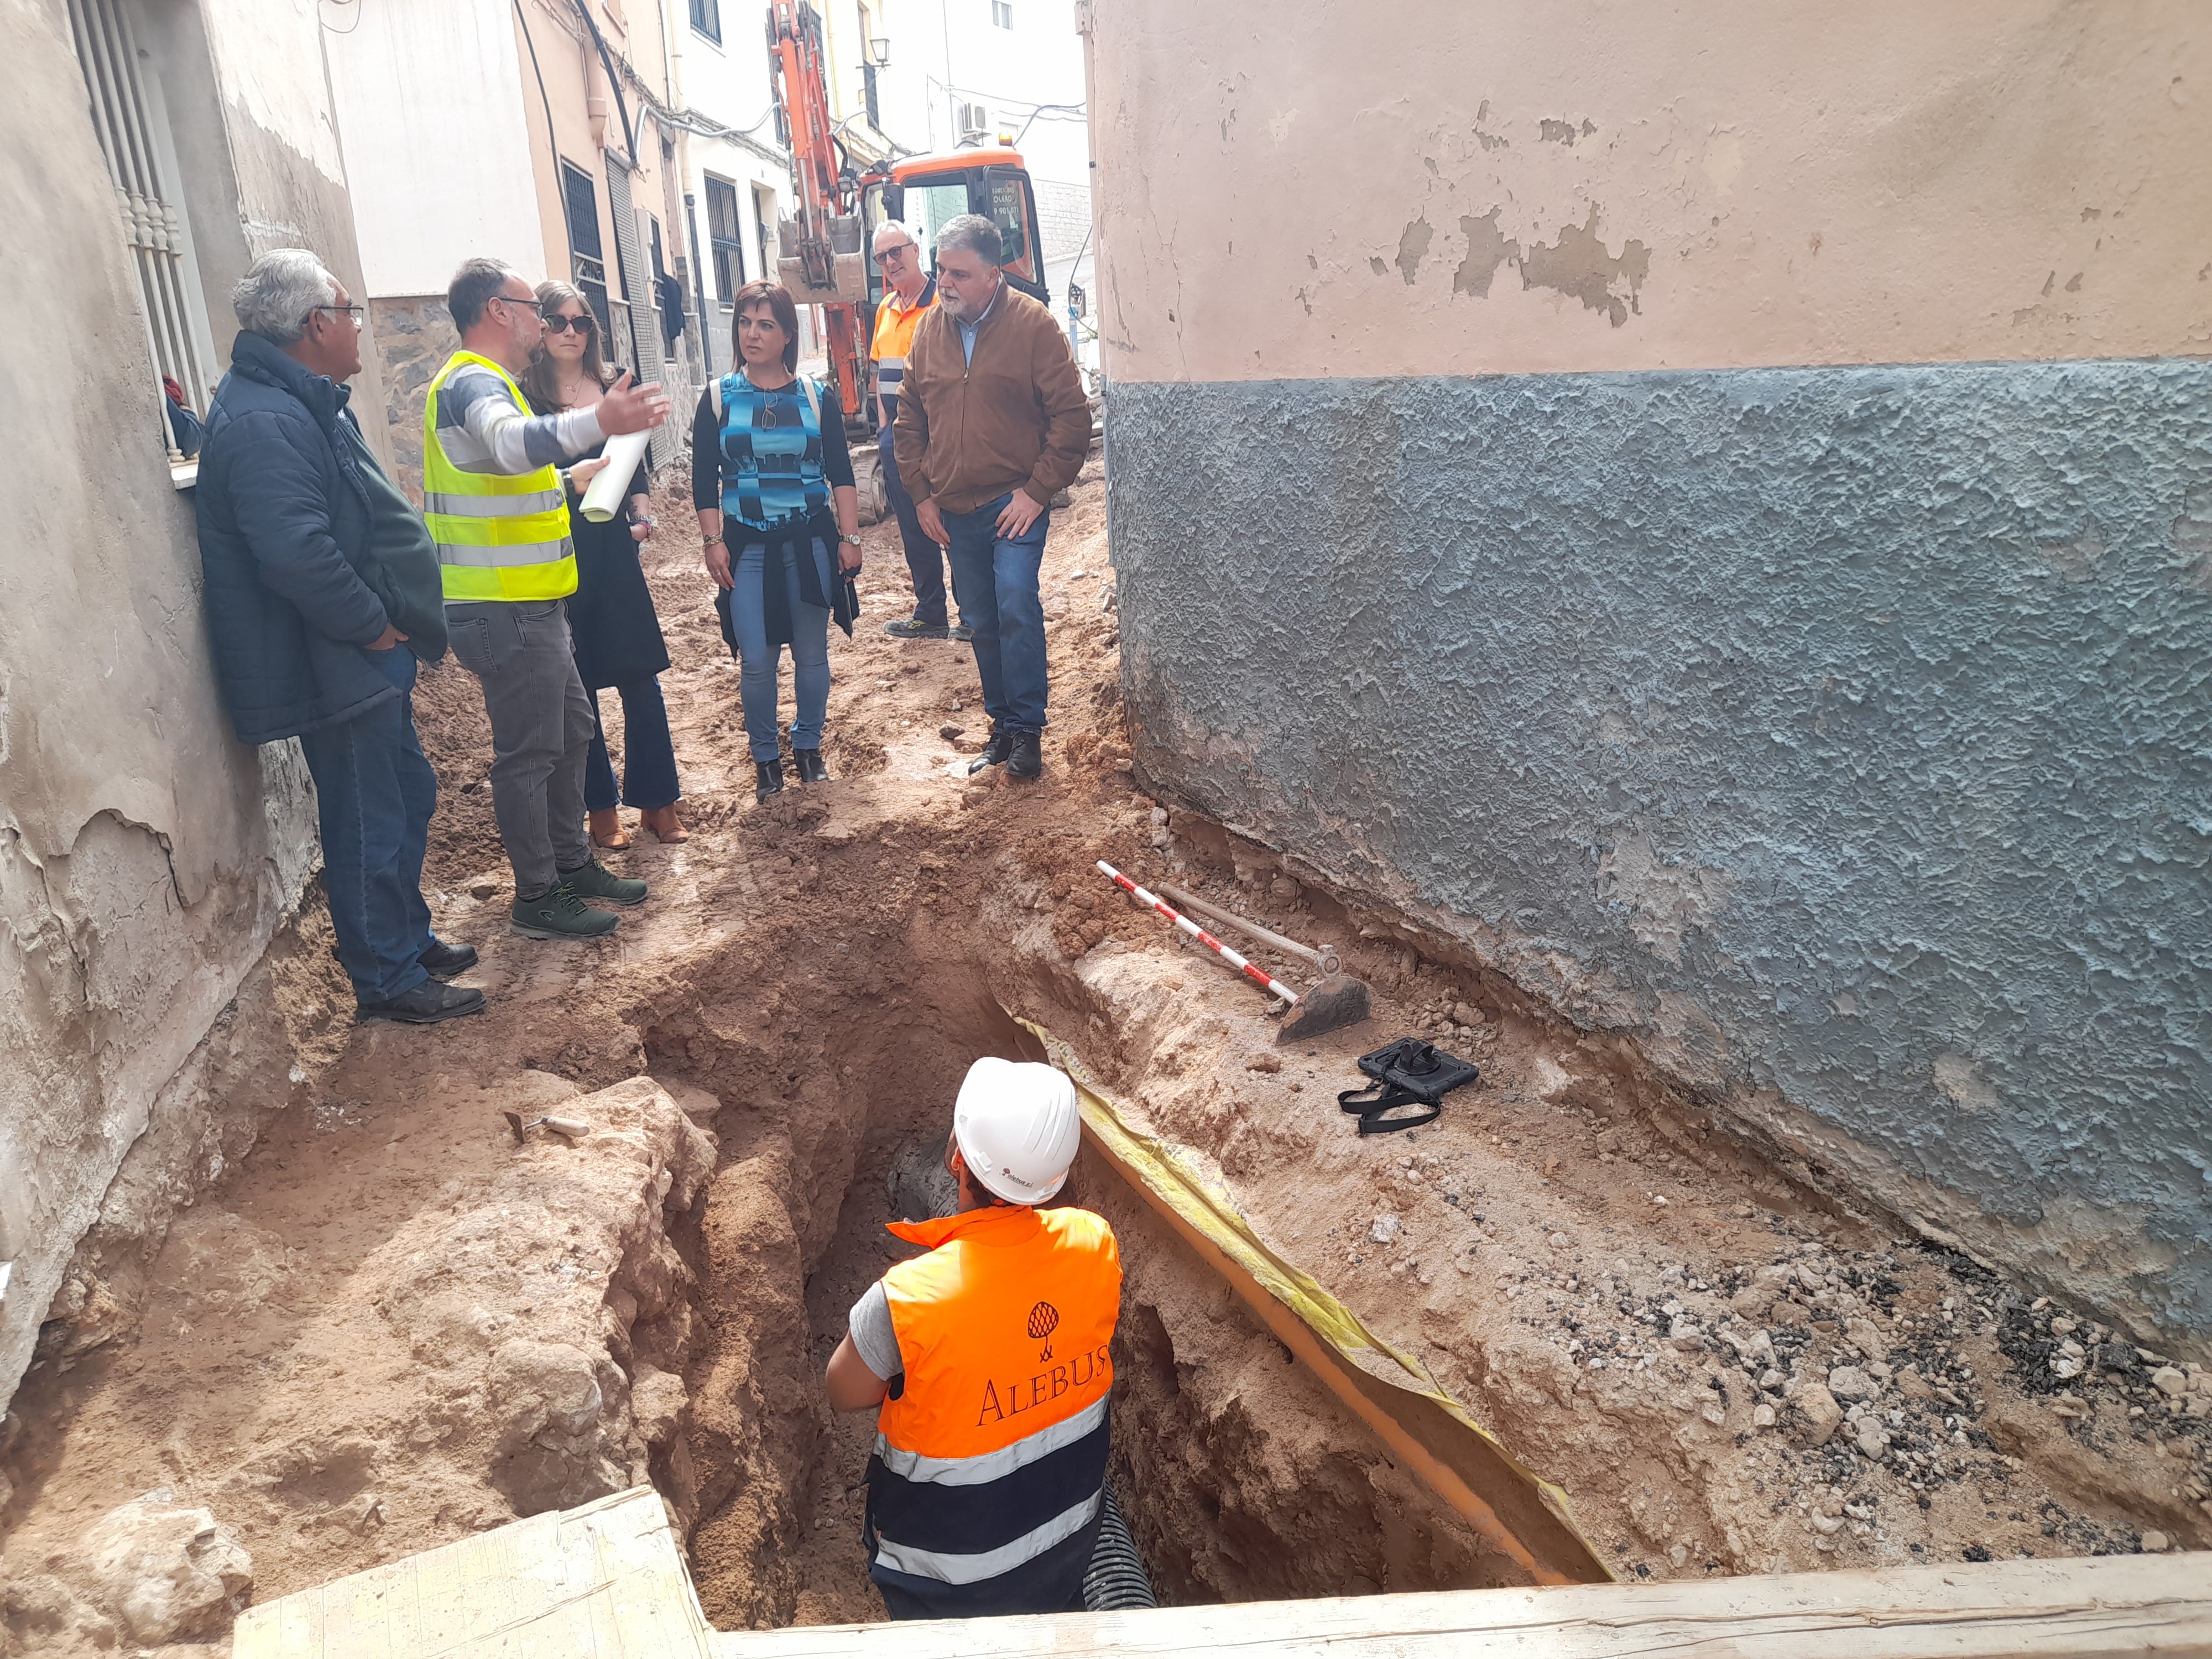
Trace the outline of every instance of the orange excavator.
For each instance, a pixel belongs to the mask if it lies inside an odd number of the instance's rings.
[[[1034,186],[1020,155],[1002,141],[993,147],[969,147],[858,168],[836,135],[828,98],[822,19],[807,0],[774,0],[766,22],[780,135],[793,159],[794,211],[783,216],[779,227],[778,279],[796,302],[819,307],[829,364],[849,428],[868,429],[875,419],[875,400],[868,396],[867,345],[883,283],[869,252],[874,230],[887,217],[908,222],[927,247],[946,219],[973,212],[993,219],[1002,233],[1002,267],[1014,286],[1048,304]]]

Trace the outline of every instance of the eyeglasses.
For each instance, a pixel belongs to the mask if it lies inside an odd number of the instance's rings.
[[[915,245],[909,243],[895,246],[880,251],[876,255],[878,262],[882,264],[888,264],[896,258],[917,252]]]
[[[519,297],[501,293],[490,296],[490,300],[518,307],[525,307],[534,312],[542,312],[541,303],[533,297]]]
[[[311,314],[315,312],[327,312],[349,318],[357,330],[364,326],[365,308],[358,304],[340,306],[333,304],[318,306],[311,308]]]
[[[547,315],[543,320],[548,331],[556,334],[563,334],[573,329],[580,334],[589,335],[596,331],[596,319],[589,314],[572,318],[565,314]]]

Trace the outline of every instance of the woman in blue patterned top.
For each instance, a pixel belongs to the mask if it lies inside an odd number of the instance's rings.
[[[796,706],[791,732],[794,764],[802,783],[828,780],[819,748],[830,685],[827,630],[833,616],[849,636],[858,606],[853,580],[861,566],[856,490],[840,403],[833,392],[796,375],[797,322],[794,304],[781,286],[761,281],[741,288],[732,307],[739,368],[707,388],[694,420],[693,494],[725,639],[740,661],[740,697],[757,772],[757,799],[763,801],[784,787],[778,732],[777,683],[781,645],[792,647]]]

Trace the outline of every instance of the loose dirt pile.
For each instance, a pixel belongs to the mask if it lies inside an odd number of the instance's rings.
[[[428,871],[441,933],[478,945],[489,1015],[431,1030],[366,1027],[324,1068],[303,1048],[295,1103],[173,1229],[144,1273],[82,1282],[15,1404],[0,1467],[0,1653],[222,1642],[233,1608],[649,1477],[685,1522],[708,1610],[725,1626],[876,1618],[856,1534],[866,1424],[828,1414],[817,1376],[851,1300],[892,1256],[880,1225],[940,1137],[957,1077],[977,1052],[1019,1052],[1008,1008],[1048,1024],[1158,1129],[1216,1159],[1263,1232],[1388,1339],[1419,1353],[1530,1465],[1565,1488],[1599,1548],[1626,1577],[2203,1544],[2212,1381],[1882,1229],[1740,1146],[1613,1046],[1587,1043],[1473,971],[1424,959],[1374,917],[1302,886],[1261,850],[1157,808],[1127,774],[1100,488],[1057,517],[1044,568],[1055,688],[1042,782],[952,775],[986,731],[966,649],[882,636],[907,590],[892,530],[872,531],[860,635],[834,642],[829,784],[756,806],[735,690],[676,491],[649,567],[675,663],[665,681],[694,839],[611,856],[653,892],[605,944],[540,945],[510,937],[477,687],[455,667],[424,678],[417,709],[444,790]],[[1079,1176],[1127,1243],[1115,1476],[1164,1592],[1185,1600],[1494,1583],[1508,1576],[1103,1170]],[[1255,993],[1117,895],[1090,866],[1097,858],[1198,887],[1294,937],[1332,939],[1379,994],[1372,1025],[1284,1051]],[[1335,1104],[1358,1052],[1409,1030],[1430,1034],[1485,1068],[1431,1129],[1361,1140]],[[515,1144],[499,1112],[555,1108],[594,1123],[584,1141]],[[172,1588],[161,1612],[129,1592],[157,1577]],[[327,1014],[347,999],[332,968],[319,991]]]

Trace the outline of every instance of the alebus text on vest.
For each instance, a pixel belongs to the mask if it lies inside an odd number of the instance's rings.
[[[1039,1407],[1073,1389],[1087,1387],[1097,1377],[1111,1387],[1111,1364],[1109,1348],[1103,1345],[1092,1353],[1083,1353],[1026,1379],[1028,1400],[1023,1401],[1024,1389],[1021,1380],[1012,1381],[1003,1398],[994,1382],[987,1379],[976,1427],[989,1420],[1004,1421],[1032,1408]]]

